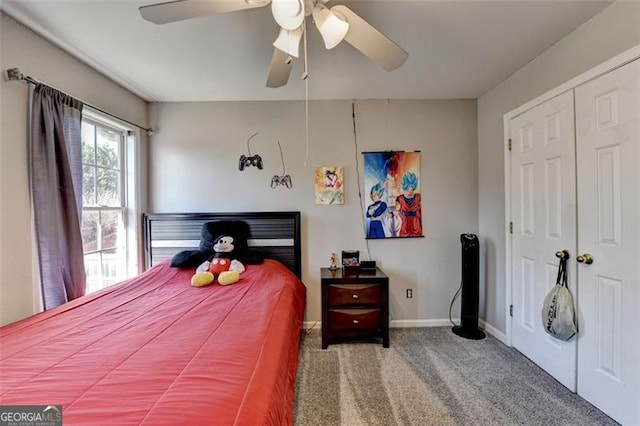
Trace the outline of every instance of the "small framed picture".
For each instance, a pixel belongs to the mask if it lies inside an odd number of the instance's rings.
[[[315,173],[315,192],[316,204],[321,205],[340,205],[344,204],[344,172],[342,166],[324,166],[320,167],[317,167]]]
[[[342,265],[345,267],[357,267],[360,265],[359,252],[360,251],[354,250],[343,250],[342,253]]]

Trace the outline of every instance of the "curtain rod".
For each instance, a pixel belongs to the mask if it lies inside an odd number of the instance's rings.
[[[7,76],[8,81],[24,81],[30,84],[36,85],[37,84],[44,84],[35,79],[30,76],[25,76],[20,72],[19,68],[12,68],[6,70]],[[124,122],[130,125],[138,128],[145,131],[148,136],[152,136],[154,132],[152,128],[147,128],[115,115],[95,106],[84,101],[79,99],[84,104],[95,110]],[[70,96],[72,96],[58,89],[55,89]]]

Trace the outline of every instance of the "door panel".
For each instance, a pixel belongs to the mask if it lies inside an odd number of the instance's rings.
[[[513,224],[512,247],[512,301],[513,305],[512,344],[521,352],[548,372],[572,391],[576,390],[576,338],[566,342],[548,336],[542,327],[541,312],[544,297],[555,282],[559,259],[554,256],[557,251],[567,249],[574,258],[576,245],[575,156],[575,144],[573,102],[573,92],[569,91],[538,106],[511,120],[509,128],[512,141],[511,164],[511,199]],[[568,287],[575,293],[575,263],[570,261],[568,265]]]
[[[579,206],[578,217],[579,253],[590,253],[594,259],[592,264],[581,264],[578,268],[579,290],[578,393],[622,424],[640,424],[640,298],[639,283],[640,271],[639,228],[640,205],[640,61],[637,60],[601,77],[576,88],[576,118],[578,193]]]

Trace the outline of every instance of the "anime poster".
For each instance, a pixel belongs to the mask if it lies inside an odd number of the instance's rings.
[[[418,237],[423,236],[422,223],[421,194],[420,165],[420,152],[407,152],[388,151],[384,152],[364,152],[364,189],[367,200],[364,213],[365,217],[365,231],[367,239]]]
[[[344,204],[344,180],[343,167],[339,166],[324,166],[322,167],[317,167],[315,173],[315,184],[316,204],[324,205],[337,204]]]

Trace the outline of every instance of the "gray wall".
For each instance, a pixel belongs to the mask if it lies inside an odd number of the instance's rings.
[[[478,99],[478,150],[479,233],[485,244],[486,260],[483,286],[485,290],[485,320],[503,334],[506,328],[505,271],[505,197],[503,117],[506,113],[626,50],[640,44],[640,2],[618,1],[575,30],[516,73]]]
[[[640,42],[640,2],[616,2],[482,97],[476,101],[356,101],[358,146],[356,154],[349,101],[311,102],[310,109],[310,146],[308,163],[305,168],[304,103],[298,102],[203,103],[199,104],[154,104],[150,111],[153,126],[159,128],[150,151],[150,211],[261,210],[299,210],[303,212],[304,277],[310,291],[308,320],[319,319],[319,288],[318,267],[327,265],[330,252],[348,248],[367,253],[367,244],[363,237],[355,163],[363,150],[419,149],[423,152],[422,167],[426,239],[368,242],[372,258],[378,260],[392,277],[392,313],[395,319],[414,320],[446,319],[449,302],[459,283],[459,246],[456,235],[462,232],[478,232],[484,243],[483,296],[480,309],[488,324],[498,333],[506,331],[504,272],[505,247],[503,114]],[[0,325],[23,317],[37,310],[38,295],[33,284],[30,217],[26,155],[27,85],[2,82],[0,88],[2,126],[0,136]],[[147,108],[145,102],[3,15],[0,24],[2,69],[15,66],[50,84],[134,122],[147,123]],[[313,169],[319,165],[344,165],[347,203],[343,206],[315,206],[313,195]],[[251,147],[265,157],[265,170],[259,174],[254,168],[241,174],[237,171],[237,157],[246,150],[245,141],[253,131],[261,131]],[[281,140],[294,189],[269,189],[270,177],[281,172],[276,140]],[[414,299],[404,299],[404,288],[414,288]]]
[[[27,128],[28,84],[2,81],[1,85],[0,177],[0,324],[5,324],[32,314],[39,310],[39,291],[36,285],[36,276],[33,271],[32,240],[27,162]],[[147,119],[147,103],[51,44],[5,15],[0,13],[0,45],[2,69],[19,67],[23,73],[131,121],[145,125]]]
[[[351,101],[314,101],[309,104],[309,145],[308,160],[305,167],[305,104],[297,101],[258,102],[151,103],[150,115],[151,125],[158,130],[150,142],[149,195],[150,210],[157,212],[241,211],[299,210],[302,214],[303,254],[303,279],[308,289],[307,321],[320,320],[320,293],[319,268],[329,265],[330,253],[346,249],[359,249],[363,258],[368,257],[358,190],[358,179],[362,184],[362,152],[385,150],[422,150],[421,179],[425,238],[374,240],[367,242],[372,256],[391,277],[391,313],[394,320],[411,320],[421,325],[448,318],[449,303],[460,283],[460,232],[477,232],[477,197],[476,100],[428,101],[371,101],[355,101],[357,147],[354,138]],[[314,170],[323,165],[345,166],[345,205],[316,205],[314,195]],[[251,141],[251,150],[263,156],[264,170],[249,168],[242,172],[238,171],[238,157],[247,151],[246,140],[256,131],[261,132]],[[293,189],[270,188],[271,176],[283,173],[277,143],[278,139],[283,147],[287,173],[292,176]],[[405,298],[405,288],[414,289],[412,300]],[[369,203],[368,195],[363,193],[363,203]],[[361,174],[357,175],[356,160]]]

